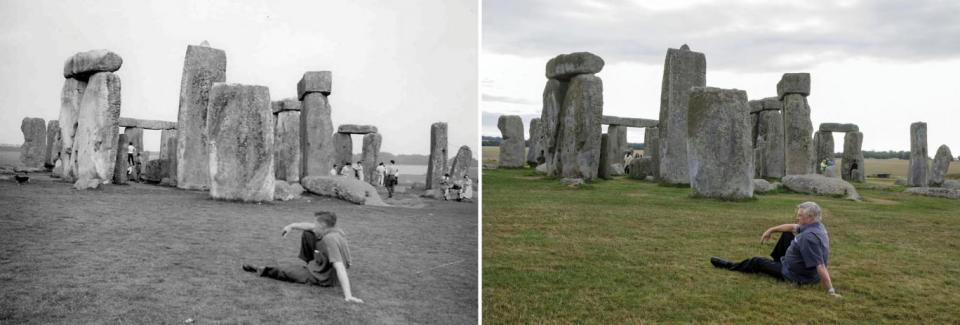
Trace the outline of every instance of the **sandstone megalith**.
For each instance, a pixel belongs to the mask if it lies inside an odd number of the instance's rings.
[[[70,182],[74,181],[76,177],[76,148],[74,145],[78,122],[80,103],[87,84],[86,79],[82,80],[67,78],[65,80],[61,95],[61,106],[58,120],[61,127],[61,141],[62,147],[60,152],[61,166],[61,178]]]
[[[40,118],[33,118],[27,117],[22,120],[21,129],[24,138],[24,142],[21,147],[20,162],[25,166],[38,168],[44,166],[45,158],[47,135],[46,127],[44,119]]]
[[[602,130],[601,121],[603,105],[603,87],[602,80],[594,75],[584,74],[573,77],[570,81],[563,103],[559,134],[560,155],[556,165],[559,169],[561,178],[580,178],[584,180],[591,180],[597,177],[600,157],[600,145]]]
[[[734,200],[749,198],[753,196],[754,152],[751,147],[749,109],[746,93],[742,90],[705,87],[696,87],[691,90],[689,101],[687,157],[689,170],[689,182],[694,196]]]
[[[186,52],[182,74],[179,104],[177,142],[177,187],[185,189],[209,189],[210,170],[205,129],[207,122],[209,96],[213,83],[226,81],[226,56],[224,51],[206,46],[188,45]]]
[[[161,169],[162,179],[164,178],[168,179],[166,185],[175,185],[177,170],[177,129],[167,129],[161,131],[161,140],[159,158],[161,162]]]
[[[913,187],[926,187],[928,184],[928,168],[927,130],[927,126],[925,122],[916,122],[911,124],[910,129],[911,149],[908,173],[908,178],[907,185]]]
[[[62,147],[59,123],[57,120],[51,120],[47,122],[46,133],[46,146],[44,152],[44,164],[49,167],[53,166],[58,158]]]
[[[541,126],[542,148],[546,174],[551,177],[560,175],[556,165],[559,158],[559,141],[560,129],[562,126],[560,117],[562,112],[563,102],[568,86],[568,82],[555,79],[549,79],[543,92],[543,106],[540,120]]]
[[[121,85],[120,78],[111,72],[99,72],[90,76],[81,100],[77,123],[77,128],[74,145],[77,157],[77,177],[81,184],[92,184],[87,180],[96,180],[102,183],[108,183],[112,180],[116,161],[119,129],[118,123],[121,107]]]
[[[451,164],[450,171],[451,179],[455,181],[463,180],[463,176],[468,174],[470,167],[476,167],[472,162],[472,152],[469,146],[461,146]]]
[[[862,150],[863,133],[856,131],[846,132],[844,139],[844,146],[841,169],[841,175],[842,179],[853,182],[863,182],[865,179],[865,171],[864,158]]]
[[[774,110],[765,110],[759,113],[758,130],[758,135],[764,138],[763,165],[762,177],[779,178],[785,176],[784,153],[784,145],[783,120],[780,111]]]
[[[541,140],[542,126],[540,122],[540,118],[531,118],[529,126],[529,137],[527,149],[526,162],[529,166],[534,167],[538,166],[543,158],[541,146]]]
[[[361,154],[364,170],[364,180],[371,184],[376,184],[377,181],[375,176],[376,172],[376,168],[379,161],[379,154],[382,141],[382,136],[377,132],[364,134],[362,141],[362,149]]]
[[[933,187],[940,187],[944,185],[946,175],[949,169],[950,163],[954,159],[948,146],[942,145],[938,147],[931,169],[929,181],[929,185]]]
[[[663,182],[669,184],[688,184],[690,180],[688,173],[687,147],[688,103],[691,87],[704,87],[706,83],[706,61],[703,53],[690,51],[688,46],[684,44],[680,49],[668,49],[664,65],[660,108],[659,129],[660,133],[658,154],[659,164],[659,179]]]
[[[311,176],[326,176],[334,163],[340,164],[342,161],[336,161],[333,135],[335,131],[331,118],[331,108],[327,97],[332,91],[332,73],[328,71],[309,71],[304,73],[302,78],[298,83],[298,97],[301,102],[300,124],[301,166],[300,177]]]
[[[447,123],[443,122],[436,122],[431,125],[430,148],[430,152],[428,164],[428,169],[425,182],[425,188],[429,190],[439,185],[439,183],[447,169],[447,161],[448,157],[447,146]],[[522,139],[522,130],[521,137]]]
[[[523,167],[524,163],[524,148],[523,123],[521,117],[516,115],[501,115],[498,119],[498,129],[500,130],[502,140],[500,146],[498,161],[499,167],[504,168],[516,168]]]
[[[301,147],[300,138],[301,134],[300,127],[301,120],[300,103],[297,99],[288,99],[274,102],[275,128],[274,150],[275,160],[275,178],[279,180],[284,180],[288,182],[299,182],[301,169]]]
[[[274,179],[274,124],[270,104],[269,88],[262,86],[216,83],[210,88],[210,103],[207,115],[206,133],[208,141],[207,147],[209,160],[210,196],[217,199],[264,202],[273,200],[275,188]]]
[[[783,113],[785,146],[785,174],[792,175],[809,174],[813,172],[813,164],[814,148],[812,144],[812,136],[813,128],[810,116],[810,108],[805,97],[809,94],[810,78],[808,73],[785,73],[778,85],[778,94],[784,103]]]
[[[332,135],[334,148],[334,157],[335,161],[333,162],[341,166],[345,163],[353,164],[353,143],[350,134],[342,133],[336,133]]]

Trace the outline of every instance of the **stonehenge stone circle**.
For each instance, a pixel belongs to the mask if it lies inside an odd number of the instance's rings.
[[[362,150],[361,154],[364,170],[364,180],[371,184],[376,184],[376,180],[374,176],[376,174],[376,170],[379,160],[379,154],[382,141],[382,137],[379,133],[373,132],[375,133],[368,133],[363,136],[362,143]]]
[[[298,110],[282,110],[274,113],[276,118],[274,143],[275,167],[275,178],[279,180],[284,180],[288,182],[299,182],[301,169],[301,148],[300,137],[301,133],[300,128],[301,112]],[[298,109],[299,109],[299,101],[293,101]]]
[[[821,123],[819,127],[819,131],[824,132],[859,132],[859,127],[855,124],[845,123]]]
[[[345,124],[338,127],[338,133],[355,134],[364,134],[377,133],[378,131],[377,126],[367,125],[363,125]]]
[[[685,43],[680,49],[668,49],[664,65],[660,109],[659,123],[658,127],[660,131],[658,155],[660,164],[658,168],[660,181],[669,184],[688,184],[691,179],[688,174],[687,149],[688,101],[692,87],[706,87],[706,61],[703,53],[691,51]],[[749,117],[744,116],[745,120]]]
[[[809,73],[785,73],[777,85],[777,92],[778,96],[782,101],[787,94],[798,94],[804,97],[809,96],[811,82]]]
[[[20,162],[27,167],[43,167],[45,162],[45,157],[47,137],[47,132],[44,119],[40,118],[33,118],[27,117],[22,120],[21,128],[24,138],[24,142],[21,147]]]
[[[924,187],[928,185],[928,168],[927,130],[927,126],[925,122],[916,122],[911,124],[910,129],[911,149],[908,173],[908,186],[915,187]]]
[[[472,161],[472,152],[469,146],[464,146],[460,147],[454,159],[451,164],[450,171],[451,179],[456,180],[454,181],[463,179],[463,176],[469,174],[469,169],[473,166]]]
[[[312,175],[317,176],[327,175],[333,164],[340,164],[342,161],[336,161],[333,135],[334,131],[331,115],[331,109],[327,96],[331,93],[332,76],[330,71],[307,71],[298,83],[298,97],[301,102],[300,129],[301,159],[301,178]]]
[[[645,129],[644,140],[644,156],[651,159],[651,174],[655,179],[659,179],[659,138],[660,132],[658,127],[649,127]]]
[[[104,49],[100,49],[77,53],[69,58],[64,65],[63,74],[65,78],[86,79],[91,75],[100,72],[113,72],[119,70],[123,61],[121,57],[115,53]]]
[[[207,115],[206,137],[208,141],[209,173],[210,194],[212,198],[219,199],[262,202],[274,200],[275,187],[274,182],[274,123],[272,114],[269,90],[266,86],[214,83],[210,90],[210,103]]]
[[[545,87],[543,94],[543,106],[541,114],[541,121],[542,129],[541,134],[542,140],[541,144],[543,152],[544,163],[547,176],[551,177],[558,176],[559,172],[556,167],[559,157],[559,140],[561,125],[560,115],[564,99],[569,83],[566,81],[562,81],[554,79],[549,79]]]
[[[159,158],[161,162],[162,176],[161,180],[164,178],[168,178],[168,184],[164,185],[175,185],[177,170],[177,130],[173,129],[166,129],[161,131],[161,140]]]
[[[53,166],[58,158],[60,151],[62,147],[59,124],[58,120],[51,120],[47,122],[46,133],[46,144],[44,152],[44,164],[48,166]]]
[[[350,135],[345,133],[333,133],[334,153],[335,163],[342,168],[342,166],[345,162],[354,163],[353,159],[352,149],[353,151],[353,144],[352,139]]]
[[[430,152],[428,164],[428,168],[425,183],[425,189],[432,189],[438,185],[447,169],[448,152],[447,151],[447,123],[443,122],[436,122],[431,125],[430,140]],[[522,130],[520,133],[522,139]]]
[[[527,153],[526,158],[526,162],[530,167],[535,167],[541,163],[542,156],[541,143],[541,138],[542,126],[540,123],[540,118],[531,118],[529,126],[529,136]]]
[[[502,139],[499,152],[498,163],[500,168],[516,168],[523,167],[525,158],[524,153],[525,143],[524,145],[523,124],[521,117],[516,115],[501,115],[498,119],[498,129],[500,130]]]
[[[942,145],[938,147],[931,169],[931,172],[929,181],[929,185],[933,187],[942,187],[945,181],[945,176],[949,169],[950,164],[953,159],[951,152],[948,146]]]
[[[844,139],[844,148],[842,157],[841,174],[842,179],[853,182],[864,182],[865,178],[865,172],[864,157],[861,148],[862,148],[863,134],[857,131],[846,132]]]
[[[213,83],[226,81],[226,57],[224,51],[206,46],[188,45],[185,56],[181,82],[177,128],[177,173],[176,182],[178,188],[187,189],[207,189],[210,185],[210,167],[206,145],[207,141],[205,128],[207,123],[209,96]]]
[[[76,149],[77,161],[77,175],[78,181],[75,187],[81,188],[92,183],[85,180],[97,180],[102,183],[108,183],[112,180],[116,161],[117,139],[119,131],[118,123],[121,107],[121,83],[120,78],[111,72],[97,72],[90,77],[81,100],[74,145]]]
[[[815,155],[814,168],[818,174],[822,174],[823,171],[818,168],[821,162],[827,159],[836,160],[833,159],[835,151],[835,143],[832,132],[826,131],[816,131],[814,138]]]
[[[690,90],[689,102],[687,155],[689,171],[689,183],[694,196],[733,200],[744,199],[753,197],[754,152],[751,147],[749,120],[749,108],[746,92],[734,89],[724,89],[709,87],[696,87]]]
[[[787,94],[784,98],[784,108],[783,112],[785,146],[784,150],[785,154],[785,175],[796,175],[809,174],[813,172],[813,163],[812,161],[813,149],[811,136],[813,131],[812,123],[810,119],[810,108],[807,104],[806,98],[799,94]]]
[[[86,78],[83,81],[67,77],[65,80],[61,95],[61,107],[58,120],[61,127],[61,140],[62,146],[60,154],[60,158],[62,162],[61,174],[61,178],[67,181],[73,181],[76,177],[76,147],[74,146],[80,105],[81,100],[87,84]]]
[[[556,165],[560,170],[560,177],[565,178],[581,178],[585,181],[596,179],[598,171],[600,154],[600,145],[602,129],[601,122],[603,106],[603,86],[600,78],[590,74],[582,74],[571,78],[563,104],[560,119],[559,138],[560,154],[559,161]]]
[[[763,165],[762,177],[779,178],[785,176],[784,153],[784,145],[783,120],[780,111],[774,110],[764,110],[758,114],[758,135],[764,138]]]
[[[561,54],[549,60],[546,66],[546,77],[549,79],[568,80],[577,75],[584,74],[594,74],[600,72],[604,65],[604,60],[597,55],[587,52],[576,52],[568,54]]]

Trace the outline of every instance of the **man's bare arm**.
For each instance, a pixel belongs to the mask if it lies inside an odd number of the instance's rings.
[[[761,239],[761,243],[762,243],[770,239],[771,235],[775,232],[779,232],[783,233],[788,232],[795,232],[799,225],[795,224],[782,224],[784,225],[775,226],[768,229],[762,234]]]
[[[829,294],[833,296],[840,297],[840,295],[836,294],[834,289],[832,285],[832,281],[830,277],[829,273],[825,264],[820,264],[816,266],[816,270],[820,278],[821,283],[825,289],[827,289]]]
[[[363,301],[357,298],[352,295],[351,287],[349,279],[345,265],[341,262],[334,262],[333,265],[336,271],[338,279],[341,285],[343,291],[344,297],[346,302],[352,302],[363,303]]]
[[[287,233],[294,229],[303,231],[306,230],[310,230],[314,229],[316,225],[313,223],[306,222],[303,222],[299,223],[293,223],[288,225],[283,228],[282,235],[283,236],[285,237]]]

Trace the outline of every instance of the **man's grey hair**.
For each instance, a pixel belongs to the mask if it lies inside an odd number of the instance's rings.
[[[810,201],[807,202],[803,202],[796,207],[801,210],[803,214],[810,216],[814,216],[817,223],[822,220],[821,208],[817,203]]]

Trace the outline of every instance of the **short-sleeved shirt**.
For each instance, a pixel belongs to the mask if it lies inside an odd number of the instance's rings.
[[[333,286],[336,282],[337,278],[333,263],[339,262],[343,263],[345,267],[350,268],[350,255],[347,241],[342,231],[336,228],[334,228],[327,231],[317,239],[316,248],[319,252],[314,252],[314,259],[307,264],[307,268],[322,286]]]
[[[128,145],[128,154],[132,154],[135,153],[135,149],[136,150],[134,146],[132,145]]]
[[[825,228],[821,223],[817,222],[812,224],[802,225],[798,228],[798,233],[794,238],[781,260],[782,264],[782,273],[787,280],[803,284],[816,283],[820,281],[819,276],[816,271],[816,267],[821,264],[827,265],[829,254],[829,239]]]

